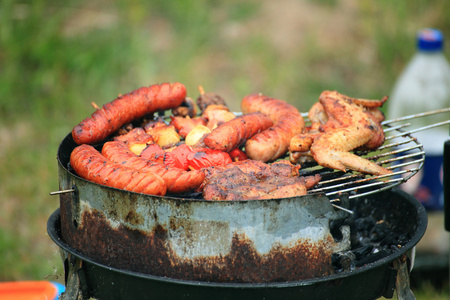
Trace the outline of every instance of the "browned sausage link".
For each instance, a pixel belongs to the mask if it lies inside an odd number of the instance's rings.
[[[259,160],[266,162],[275,160],[283,155],[288,151],[291,138],[295,135],[302,133],[305,127],[304,120],[299,111],[294,106],[287,103],[285,101],[265,96],[261,94],[252,94],[242,98],[241,107],[243,113],[261,112],[269,116],[275,124],[268,129],[257,134],[246,142],[245,148],[247,156],[252,159]]]
[[[186,89],[184,85],[180,83],[164,83],[160,85],[155,84],[148,87],[142,87],[136,90],[121,96],[106,104],[100,109],[96,110],[92,115],[81,122],[73,128],[72,133],[74,141],[78,144],[93,144],[101,141],[124,125],[145,115],[160,110],[165,110],[179,106],[183,102],[186,95]]]
[[[105,157],[93,147],[89,145],[84,144],[75,148],[71,154],[70,161],[70,165],[79,176],[95,183],[139,193],[155,195],[166,195],[166,186],[164,181],[160,176],[150,172],[142,172],[113,162]]]
[[[113,162],[121,164],[127,167],[147,172],[151,172],[160,176],[165,181],[167,188],[167,192],[172,193],[181,193],[195,190],[201,185],[205,177],[205,173],[201,170],[185,171],[185,170],[173,167],[169,167],[159,163],[153,162],[145,158],[135,155],[124,143],[117,141],[111,141],[104,144],[102,150],[102,154]]]
[[[273,125],[273,121],[266,115],[256,111],[255,113],[245,114],[220,125],[205,137],[204,142],[209,148],[228,152],[236,148],[242,144],[247,140],[256,134],[268,128]]]

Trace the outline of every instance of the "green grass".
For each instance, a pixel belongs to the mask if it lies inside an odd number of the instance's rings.
[[[266,9],[270,1],[165,1],[60,1],[19,1],[5,0],[0,2],[0,197],[2,205],[0,212],[0,281],[9,280],[42,279],[62,280],[63,271],[56,247],[46,234],[46,220],[59,205],[57,196],[49,196],[50,191],[58,190],[56,152],[60,142],[74,126],[92,112],[91,101],[101,105],[112,100],[120,93],[126,93],[141,86],[170,81],[178,81],[185,84],[191,97],[197,97],[197,86],[202,85],[206,90],[221,93],[232,109],[239,110],[240,99],[248,93],[261,92],[289,101],[305,112],[324,89],[336,89],[353,97],[380,98],[390,92],[396,77],[414,52],[414,34],[421,27],[439,27],[450,40],[450,1],[356,1],[348,7],[340,1],[315,1],[283,2],[282,6]],[[298,18],[285,19],[280,11],[286,5],[303,5]]]

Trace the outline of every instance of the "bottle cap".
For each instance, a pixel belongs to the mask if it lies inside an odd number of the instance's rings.
[[[444,39],[442,32],[436,29],[428,28],[419,31],[417,35],[417,47],[419,50],[426,51],[439,51],[443,49],[443,45]]]

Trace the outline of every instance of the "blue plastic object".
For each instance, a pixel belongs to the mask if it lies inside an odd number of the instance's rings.
[[[422,51],[440,51],[443,49],[443,45],[444,39],[442,32],[439,30],[431,28],[425,28],[427,29],[420,30],[417,35],[417,48]]]

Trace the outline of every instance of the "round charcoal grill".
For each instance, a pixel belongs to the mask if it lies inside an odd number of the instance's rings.
[[[384,122],[387,137],[385,145],[375,152],[358,153],[392,170],[392,174],[381,176],[365,176],[358,174],[345,174],[313,165],[303,167],[303,175],[321,173],[323,180],[305,196],[289,198],[252,201],[207,201],[200,199],[161,197],[139,194],[102,186],[83,179],[72,172],[69,165],[70,154],[76,145],[69,134],[62,142],[57,152],[60,191],[52,193],[60,195],[60,208],[48,219],[48,234],[61,249],[66,274],[67,298],[132,299],[153,295],[158,299],[229,299],[234,298],[259,299],[284,299],[304,297],[319,299],[374,299],[383,296],[391,298],[396,288],[400,298],[411,293],[409,289],[409,252],[419,241],[425,231],[427,222],[425,210],[412,196],[394,188],[410,178],[422,167],[424,156],[422,145],[404,129],[409,124],[392,125],[412,117]]]
[[[66,299],[74,299],[77,295],[84,299],[139,299],[146,296],[156,299],[375,299],[382,297],[391,298],[396,288],[406,295],[410,293],[408,276],[410,251],[418,242],[426,231],[427,217],[426,212],[416,199],[395,188],[390,191],[385,191],[357,200],[350,200],[350,208],[359,216],[349,223],[367,218],[390,223],[393,238],[403,238],[404,245],[399,248],[384,248],[366,255],[365,262],[358,266],[351,266],[328,276],[297,281],[264,283],[223,283],[175,279],[116,268],[100,263],[72,247],[63,240],[61,230],[62,226],[59,209],[52,214],[48,221],[48,232],[53,241],[60,247],[64,264],[66,280]],[[361,248],[371,248],[371,245],[365,245]],[[364,234],[362,230],[354,235]],[[346,258],[351,251],[345,251]],[[355,254],[362,249],[354,249]]]

